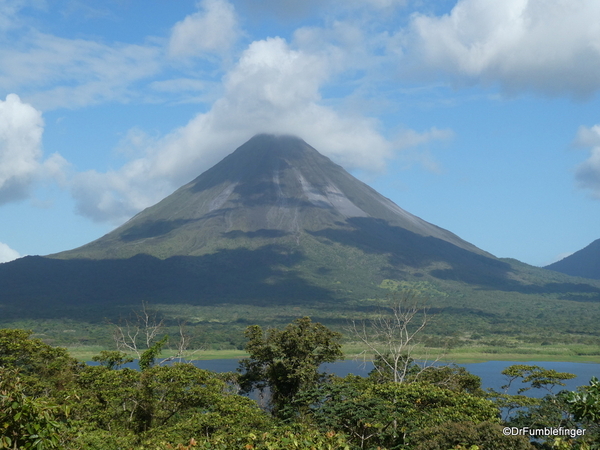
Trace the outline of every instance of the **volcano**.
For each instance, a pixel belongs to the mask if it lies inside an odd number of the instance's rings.
[[[26,257],[0,267],[0,281],[6,298],[13,302],[113,303],[144,301],[199,304],[231,303],[274,304],[290,302],[334,302],[378,296],[383,286],[423,280],[456,282],[488,289],[520,289],[523,283],[514,266],[480,249],[450,232],[411,214],[354,177],[298,137],[262,134],[254,137],[217,164],[155,205],[146,209],[112,232],[82,247],[44,257]]]
[[[74,250],[52,255],[56,258],[126,258],[139,254],[147,254],[163,259],[176,255],[199,256],[241,246],[254,249],[273,243],[300,251],[305,241],[335,242],[337,236],[355,240],[354,245],[368,248],[374,237],[367,231],[382,232],[384,228],[392,232],[396,228],[407,234],[403,241],[409,241],[408,237],[437,239],[461,249],[480,255],[492,256],[448,231],[431,224],[407,212],[365,184],[297,137],[261,134],[252,138],[219,163],[157,204],[141,212],[116,230],[93,242]],[[407,248],[414,246],[409,242],[405,242]],[[396,243],[388,242],[393,247]]]

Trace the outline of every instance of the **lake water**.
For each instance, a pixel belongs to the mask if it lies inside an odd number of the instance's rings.
[[[481,363],[460,364],[471,373],[478,376],[482,379],[482,385],[483,389],[492,388],[499,391],[501,386],[507,383],[506,378],[500,373],[507,367],[515,364],[536,365],[549,370],[553,369],[559,372],[567,372],[577,375],[574,379],[566,380],[564,387],[558,386],[553,389],[555,393],[562,389],[575,390],[578,386],[587,385],[593,376],[600,378],[600,364],[592,363],[548,362],[541,362],[537,361],[529,362],[489,361]],[[364,363],[360,361],[347,360],[323,365],[324,370],[342,377],[351,373],[361,376],[365,376],[374,368],[371,362]],[[214,360],[193,361],[197,367],[217,372],[236,371],[239,361],[230,359],[218,359]],[[546,391],[542,389],[531,389],[526,395],[534,397],[547,395]],[[516,394],[518,389],[527,385],[518,382],[513,384],[510,394]]]
[[[484,363],[462,364],[469,372],[480,377],[484,388],[493,388],[499,391],[501,386],[507,383],[506,379],[500,372],[507,367],[515,364],[534,365],[539,366],[549,370],[553,369],[559,372],[564,372],[575,374],[576,378],[564,381],[565,387],[558,386],[554,388],[553,392],[556,393],[563,389],[570,390],[574,390],[579,386],[588,385],[590,380],[593,376],[600,377],[600,364],[592,363],[547,362],[534,361],[524,362],[490,361]],[[534,397],[547,395],[547,391],[543,389],[532,389],[527,391],[526,395]],[[518,389],[527,385],[520,382],[514,383],[509,394],[516,394]]]
[[[574,390],[579,386],[588,385],[590,380],[594,376],[600,378],[600,364],[596,363],[544,362],[535,361],[529,362],[489,361],[481,363],[460,364],[471,373],[480,377],[483,389],[492,388],[501,392],[501,386],[507,383],[506,378],[500,373],[507,367],[515,364],[536,365],[549,370],[553,369],[559,372],[574,373],[577,377],[566,381],[564,387],[558,386],[552,391],[556,393],[563,389]],[[323,364],[322,369],[342,377],[352,373],[361,376],[366,376],[373,368],[373,363],[351,360]],[[216,372],[235,372],[238,366],[238,359],[216,359],[212,360],[197,360],[192,363],[197,367]],[[542,397],[548,393],[545,389],[531,389],[525,394],[532,397]],[[508,393],[516,394],[518,389],[527,386],[517,381]],[[137,362],[125,366],[131,368],[138,369]],[[87,362],[91,365],[98,365],[94,362]]]

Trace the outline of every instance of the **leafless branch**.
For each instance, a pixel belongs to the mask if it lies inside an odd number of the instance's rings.
[[[350,331],[365,347],[363,357],[370,355],[374,356],[376,361],[375,368],[382,377],[389,376],[396,382],[404,382],[409,374],[413,360],[411,356],[418,343],[417,337],[421,333],[428,323],[427,309],[423,306],[423,300],[415,293],[411,291],[404,291],[392,298],[391,305],[380,312],[374,319],[351,322]],[[424,370],[425,365],[420,370]]]
[[[177,342],[176,350],[176,354],[160,361],[159,364],[162,364],[173,360],[189,362],[191,360],[190,357],[200,351],[202,349],[198,349],[190,352],[188,348],[190,343],[191,338],[186,329],[186,322],[182,320],[179,324],[178,330],[179,338]]]
[[[150,310],[146,302],[142,302],[142,306],[140,310],[134,310],[135,320],[125,320],[123,324],[116,325],[114,329],[113,336],[118,350],[133,353],[139,358],[144,350],[150,348],[154,340],[163,328],[164,320],[158,320],[156,312]]]

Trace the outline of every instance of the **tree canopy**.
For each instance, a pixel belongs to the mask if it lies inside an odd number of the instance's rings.
[[[257,325],[248,327],[246,334],[248,341],[246,349],[250,357],[240,361],[240,382],[245,393],[256,388],[263,391],[267,386],[270,391],[272,408],[276,414],[292,401],[299,392],[323,382],[331,376],[318,370],[322,363],[335,361],[343,358],[340,341],[342,336],[319,323],[313,323],[310,318],[304,317],[294,321],[282,330],[270,329],[265,332]]]
[[[449,366],[427,368],[398,382],[379,373],[366,377],[351,375],[341,378],[322,372],[318,366],[341,358],[340,335],[304,316],[284,328],[263,330],[260,326],[247,327],[249,357],[241,362],[240,373],[219,374],[181,363],[166,365],[152,362],[163,344],[151,345],[142,371],[121,367],[130,357],[119,351],[104,351],[94,359],[102,364],[93,366],[78,363],[63,349],[51,347],[22,330],[0,330],[0,449],[44,450],[49,449],[113,450],[131,448],[146,450],[169,449],[190,450],[271,449],[388,450],[400,449],[413,450],[485,449],[522,450],[533,449],[527,436],[504,436],[502,427],[562,427],[586,429],[586,435],[576,440],[563,437],[537,441],[536,449],[589,450],[600,445],[598,396],[600,383],[595,379],[575,392],[553,393],[551,388],[572,376],[532,366],[516,365],[504,370],[510,384],[520,380],[533,388],[548,389],[549,393],[544,399],[533,399],[520,395],[520,411],[503,420],[499,410],[511,399],[482,391],[477,378],[460,368]],[[257,388],[272,395],[270,408],[262,408],[252,399],[238,393]]]

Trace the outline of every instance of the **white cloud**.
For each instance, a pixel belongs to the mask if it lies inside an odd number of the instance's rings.
[[[197,57],[212,53],[221,53],[230,49],[237,39],[239,35],[238,23],[234,7],[225,0],[203,0],[198,5],[203,9],[188,16],[173,27],[168,48],[170,56],[177,58]]]
[[[600,88],[600,28],[597,21],[600,16],[600,2],[593,0],[508,0],[492,2],[485,0],[460,0],[449,14],[439,17],[415,15],[408,31],[400,34],[404,51],[408,57],[403,63],[411,63],[418,74],[440,74],[449,75],[459,84],[467,83],[498,84],[507,92],[512,93],[528,90],[551,95],[566,94],[577,97],[587,97]]]
[[[253,42],[241,57],[235,69],[229,73],[225,80],[226,96],[228,101],[235,104],[236,109],[257,113],[265,106],[267,112],[277,108],[287,110],[320,99],[319,89],[320,85],[328,76],[327,62],[319,56],[291,49],[287,43],[282,38],[270,38],[266,40]]]
[[[40,174],[42,153],[41,148],[41,139],[44,125],[41,113],[28,104],[22,103],[19,97],[14,94],[9,94],[4,102],[0,100],[0,204],[22,199],[28,196],[30,188],[33,182]]]
[[[577,167],[575,174],[576,179],[580,188],[586,189],[590,190],[593,198],[600,199],[600,125],[595,125],[590,128],[584,127],[579,128],[575,142],[576,146],[591,147],[589,151],[590,153],[588,159]]]
[[[0,100],[0,204],[21,200],[29,196],[35,182],[44,179],[48,179],[58,182],[61,186],[67,183],[65,171],[68,164],[64,158],[56,153],[43,160],[42,143],[42,136],[44,128],[44,123],[41,113],[30,105],[22,102],[16,94],[9,94],[4,101]]]
[[[272,38],[252,43],[241,56],[238,62],[224,79],[224,95],[214,103],[211,110],[192,119],[189,123],[147,147],[144,155],[129,162],[117,171],[105,173],[90,172],[76,176],[73,191],[80,213],[97,220],[122,221],[141,209],[152,204],[213,165],[254,134],[262,132],[285,133],[297,135],[347,168],[359,168],[380,171],[393,153],[393,145],[379,133],[377,121],[358,115],[342,115],[333,109],[321,104],[320,88],[333,74],[338,64],[326,53],[312,53],[293,48],[282,38]]]
[[[0,242],[0,263],[3,263],[11,261],[12,261],[22,256],[16,251],[8,246],[7,244]]]
[[[600,125],[595,125],[588,128],[589,127],[582,126],[578,129],[574,143],[576,145],[580,147],[600,147]]]

